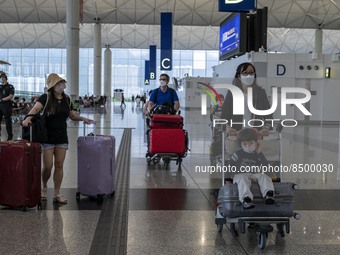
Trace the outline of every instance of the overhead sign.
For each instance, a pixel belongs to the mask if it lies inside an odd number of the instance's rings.
[[[160,65],[160,69],[163,70],[172,70],[172,13],[161,13],[161,40]]]
[[[145,74],[144,85],[150,85],[150,69],[149,60],[145,60]]]
[[[156,78],[156,45],[150,45],[149,48],[149,66],[150,76],[149,74],[150,80],[155,80]]]
[[[252,10],[256,10],[256,5],[257,1],[255,0],[219,0],[219,11],[222,12],[247,12]]]

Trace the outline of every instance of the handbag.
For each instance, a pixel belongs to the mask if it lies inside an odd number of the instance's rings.
[[[28,140],[34,142],[42,143],[46,143],[48,139],[47,132],[45,114],[45,109],[48,101],[48,97],[47,100],[43,110],[40,113],[36,114],[30,114],[26,115],[24,119],[28,117],[32,116],[31,123],[32,121],[32,125],[27,127],[22,126],[22,139]],[[31,132],[33,133],[31,135],[30,131]]]

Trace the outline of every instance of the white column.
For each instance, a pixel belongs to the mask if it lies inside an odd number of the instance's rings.
[[[321,57],[322,53],[323,34],[323,33],[322,29],[316,29],[315,32],[315,43],[314,52],[315,54],[316,52],[317,58]]]
[[[67,72],[66,76],[67,84],[67,94],[72,95],[79,96],[79,36],[79,1],[67,0],[66,16],[67,32],[67,36],[66,40],[67,44]]]
[[[106,49],[104,52],[104,93],[107,97],[109,102],[112,100],[110,100],[112,93],[112,53],[109,47],[111,45],[106,45]]]
[[[101,65],[102,57],[101,38],[101,24],[99,24],[99,18],[94,25],[94,81],[93,86],[94,86],[93,90],[95,96],[99,96],[102,95],[101,90]]]

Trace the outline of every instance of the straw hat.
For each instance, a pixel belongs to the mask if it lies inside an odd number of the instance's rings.
[[[47,90],[49,90],[55,86],[58,82],[63,81],[66,83],[66,80],[61,77],[58,74],[53,73],[49,74],[49,75],[47,79],[47,83],[46,81],[48,88]]]

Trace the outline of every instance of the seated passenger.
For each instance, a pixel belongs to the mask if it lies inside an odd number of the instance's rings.
[[[19,112],[19,108],[20,110],[19,105],[19,97],[16,96],[16,98],[15,96],[12,102],[12,113],[14,114],[18,114]]]
[[[19,102],[19,113],[24,115],[28,114],[28,113],[30,110],[30,105],[27,103],[25,98],[24,97],[21,100],[20,104]]]
[[[150,96],[150,98],[148,104],[148,108],[149,110],[153,109],[154,106],[163,105],[170,105],[175,111],[176,112],[178,111],[180,106],[178,96],[175,90],[171,88],[168,87],[168,85],[170,77],[166,74],[161,74],[160,77],[160,84],[159,88],[153,90]]]
[[[271,178],[265,174],[261,173],[243,173],[241,172],[244,167],[259,166],[267,166],[268,162],[263,154],[260,150],[260,145],[258,141],[258,134],[256,130],[251,128],[247,128],[240,131],[239,136],[240,143],[242,148],[237,151],[231,156],[230,163],[231,166],[236,166],[236,168],[239,173],[234,176],[233,181],[238,186],[239,200],[243,205],[243,209],[250,209],[255,207],[255,204],[253,202],[253,195],[250,190],[251,184],[254,183],[258,183],[262,194],[265,199],[266,204],[275,204],[274,195],[274,188],[273,183]]]

